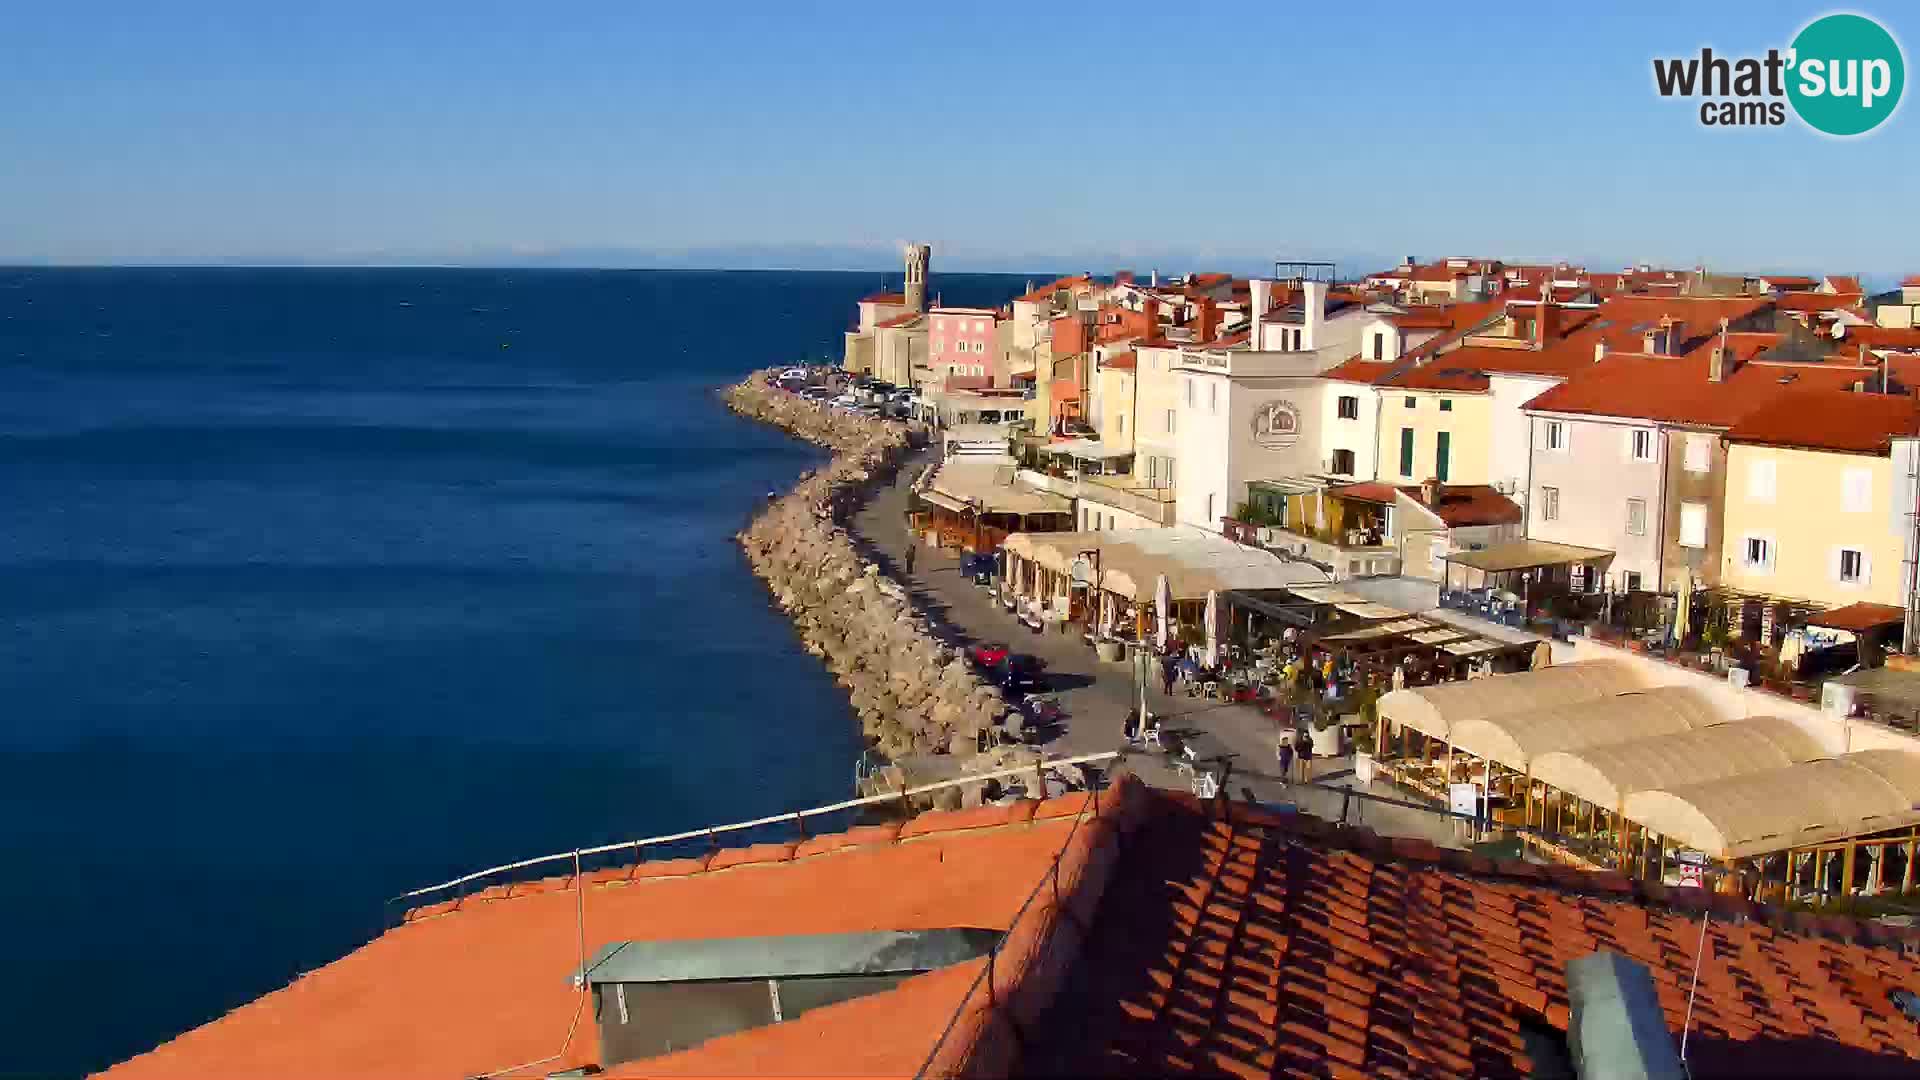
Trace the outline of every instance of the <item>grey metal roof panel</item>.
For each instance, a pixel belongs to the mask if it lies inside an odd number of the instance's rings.
[[[586,966],[590,983],[660,983],[923,972],[986,955],[1004,932],[980,928],[945,929],[678,940],[637,940],[604,945]],[[577,970],[569,977],[578,984]]]

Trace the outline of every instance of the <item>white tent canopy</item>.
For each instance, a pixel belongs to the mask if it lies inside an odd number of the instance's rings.
[[[1064,533],[1016,533],[1007,538],[1005,550],[1057,573],[1066,573],[1081,551],[1099,552],[1098,587],[1131,600],[1148,599],[1159,575],[1166,576],[1173,601],[1201,601],[1212,591],[1275,589],[1323,579],[1325,575],[1310,565],[1286,561],[1263,549],[1239,545],[1223,537],[1189,526],[1177,526]]]
[[[1877,749],[1700,783],[1632,793],[1624,799],[1623,815],[1659,835],[1716,858],[1740,858],[1904,827],[1920,822],[1920,754],[1890,749]]]
[[[1662,789],[1772,770],[1829,756],[1816,737],[1789,721],[1775,717],[1760,717],[1662,736],[1540,753],[1531,758],[1532,779],[1607,809],[1619,809],[1627,796],[1641,790]]]
[[[1428,736],[1447,739],[1455,726],[1462,722],[1511,713],[1534,713],[1543,709],[1586,702],[1643,689],[1643,679],[1630,665],[1610,660],[1589,660],[1541,670],[1393,691],[1379,698],[1378,711],[1390,724],[1405,726]]]
[[[1704,692],[1686,687],[1668,686],[1551,708],[1465,719],[1451,725],[1450,740],[1455,749],[1518,770],[1528,770],[1536,756],[1549,752],[1637,741],[1710,727],[1727,721]]]

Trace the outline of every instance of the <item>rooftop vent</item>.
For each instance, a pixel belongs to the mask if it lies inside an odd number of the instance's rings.
[[[1002,934],[989,928],[945,929],[743,938],[616,942],[602,947],[585,966],[584,978],[591,991],[603,1067],[684,1050],[714,1037],[788,1020],[815,1008],[890,990],[908,977],[986,955]],[[583,974],[575,971],[570,980],[578,986]]]

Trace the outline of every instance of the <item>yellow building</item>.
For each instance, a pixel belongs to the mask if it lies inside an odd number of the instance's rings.
[[[1914,435],[1920,406],[1913,398],[1833,391],[1810,391],[1783,397],[1739,421],[1725,436],[1728,449],[1721,584],[1745,592],[1835,607],[1861,602],[1904,606],[1903,557],[1911,519],[1895,503],[1900,484],[1891,463],[1891,440]]]
[[[1137,357],[1133,350],[1103,355],[1098,362],[1096,396],[1098,414],[1092,419],[1101,442],[1111,449],[1132,452],[1137,427],[1135,415],[1137,379],[1136,375]]]
[[[1180,407],[1181,382],[1174,370],[1179,361],[1179,347],[1170,343],[1151,345],[1136,343],[1133,445],[1136,455],[1135,472],[1142,482],[1157,489],[1176,487],[1177,417]]]
[[[1413,485],[1432,478],[1448,484],[1490,484],[1492,464],[1493,399],[1486,390],[1449,385],[1462,379],[1439,371],[1416,370],[1393,384],[1379,387],[1378,458],[1377,479],[1390,483]],[[1445,369],[1444,359],[1432,366]]]

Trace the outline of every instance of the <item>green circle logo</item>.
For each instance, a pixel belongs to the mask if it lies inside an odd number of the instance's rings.
[[[1820,132],[1842,137],[1864,134],[1884,122],[1897,108],[1904,86],[1904,59],[1898,44],[1889,32],[1874,20],[1855,14],[1834,14],[1819,18],[1800,31],[1792,43],[1793,56],[1787,91],[1793,108],[1803,121]]]

